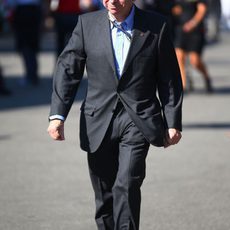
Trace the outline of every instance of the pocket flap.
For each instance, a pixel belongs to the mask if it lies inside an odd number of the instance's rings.
[[[84,107],[81,108],[82,111],[86,114],[90,116],[93,116],[96,109],[95,106],[89,104],[85,104]]]

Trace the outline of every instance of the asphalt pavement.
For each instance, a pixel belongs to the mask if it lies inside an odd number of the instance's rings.
[[[0,230],[96,230],[94,219],[94,199],[87,168],[86,155],[79,147],[78,131],[79,110],[80,102],[84,95],[86,82],[85,78],[66,122],[66,140],[62,142],[52,141],[47,134],[48,118],[52,79],[52,73],[55,62],[55,57],[52,49],[45,49],[53,46],[52,36],[48,35],[43,40],[43,49],[39,56],[41,82],[38,87],[20,87],[18,83],[24,74],[23,64],[20,58],[13,48],[11,36],[0,39],[0,62],[3,68],[7,86],[11,89],[12,93],[10,97],[0,97]],[[141,230],[230,230],[230,224],[230,33],[222,32],[219,43],[207,46],[203,57],[213,80],[214,92],[208,95],[203,92],[204,84],[199,74],[195,70],[190,71],[194,85],[194,91],[185,96],[183,110],[183,136],[181,142],[177,145],[167,149],[151,147],[147,159],[147,174],[142,189],[142,195]]]

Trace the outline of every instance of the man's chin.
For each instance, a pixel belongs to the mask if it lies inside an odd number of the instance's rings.
[[[110,9],[109,8],[109,12],[113,15],[117,15],[118,13],[118,9],[114,8]]]

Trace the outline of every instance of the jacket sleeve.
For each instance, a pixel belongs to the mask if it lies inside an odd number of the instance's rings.
[[[159,37],[158,44],[158,74],[157,78],[158,86],[158,92],[161,103],[166,128],[175,128],[182,131],[182,107],[183,93],[181,77],[179,68],[176,56],[174,47],[171,40],[169,31],[168,27],[166,23],[164,23],[161,30]]]
[[[84,73],[86,55],[84,51],[83,34],[81,16],[79,16],[78,22],[67,45],[59,57],[54,71],[53,82],[53,89],[51,101],[51,107],[50,116],[54,115],[58,115],[62,116],[66,118],[68,114],[74,100],[79,85]]]

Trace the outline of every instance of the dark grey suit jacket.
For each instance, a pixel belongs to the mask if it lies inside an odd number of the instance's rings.
[[[98,11],[80,16],[76,27],[68,44],[60,56],[58,60],[54,76],[53,91],[50,116],[57,114],[67,117],[83,74],[85,66],[87,71],[88,81],[87,95],[81,107],[80,130],[80,140],[82,149],[89,152],[95,152],[101,143],[111,121],[118,98],[122,103],[136,125],[150,143],[156,146],[163,146],[164,133],[166,128],[175,128],[181,130],[182,87],[180,73],[175,54],[165,19],[161,16],[153,13],[145,12],[137,8],[135,10],[133,35],[129,51],[120,81],[118,78],[116,72],[109,22],[106,10]]]

